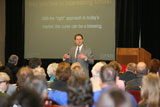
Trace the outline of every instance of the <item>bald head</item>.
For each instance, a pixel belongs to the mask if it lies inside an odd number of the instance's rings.
[[[136,69],[137,73],[137,74],[142,75],[143,75],[147,74],[148,68],[146,64],[147,63],[141,62],[140,61],[137,65],[137,71]]]

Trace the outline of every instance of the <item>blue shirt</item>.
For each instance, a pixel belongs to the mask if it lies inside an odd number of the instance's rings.
[[[103,88],[102,90],[94,92],[93,95],[94,93],[93,97],[94,103],[98,102],[98,100],[100,96],[103,92],[103,91],[111,89],[111,87],[106,87],[108,88]],[[134,107],[137,107],[137,102],[133,95],[132,96],[129,92],[128,94],[132,101],[134,105]],[[91,106],[94,107],[96,107],[96,105]]]
[[[57,104],[62,105],[68,105],[68,96],[67,92],[56,90],[52,90],[48,92],[48,94],[49,98],[57,103]],[[103,91],[111,89],[111,87],[106,87],[108,88],[103,88],[102,90],[94,92],[93,95],[94,93],[93,98],[95,104],[98,100]],[[137,103],[135,98],[134,97],[134,96],[129,93],[128,92],[129,98],[130,96],[133,103],[134,103],[134,107],[137,107]],[[96,107],[94,104],[92,107]]]
[[[57,104],[62,105],[68,105],[68,96],[67,92],[56,90],[52,90],[48,92],[48,97],[52,100],[56,102]]]

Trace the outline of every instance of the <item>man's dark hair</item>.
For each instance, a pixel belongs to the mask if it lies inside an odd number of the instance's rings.
[[[42,65],[42,62],[40,58],[31,58],[29,61],[29,67],[31,67],[33,69],[37,67]]]
[[[92,105],[93,103],[93,98],[92,85],[90,81],[87,77],[84,76],[83,78],[82,76],[76,77],[72,76],[68,81],[68,100],[69,106],[74,107],[85,107],[87,105]]]
[[[76,34],[74,37],[74,39],[75,41],[77,36],[81,36],[82,40],[83,39],[83,35],[81,34]]]
[[[44,104],[43,103],[41,100],[40,96],[39,95],[36,91],[26,88],[23,88],[18,91],[16,91],[11,95],[13,96],[9,97],[8,102],[8,107],[15,107],[13,106],[20,107],[43,107]]]
[[[110,84],[115,83],[116,79],[116,72],[113,65],[106,65],[101,68],[100,76],[103,83],[105,83]]]
[[[160,68],[160,63],[159,59],[153,58],[150,63],[149,73],[150,72],[155,73],[159,72]]]

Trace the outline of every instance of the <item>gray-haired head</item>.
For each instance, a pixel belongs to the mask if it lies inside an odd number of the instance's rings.
[[[8,60],[8,63],[15,65],[18,63],[19,57],[16,55],[14,54],[10,56]]]
[[[58,63],[52,63],[48,65],[47,69],[47,73],[49,77],[55,76],[56,74],[56,70],[58,66]]]

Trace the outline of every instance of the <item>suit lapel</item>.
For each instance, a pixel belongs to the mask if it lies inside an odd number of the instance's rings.
[[[84,54],[85,49],[83,44],[83,48],[82,46],[80,53],[83,53]]]

